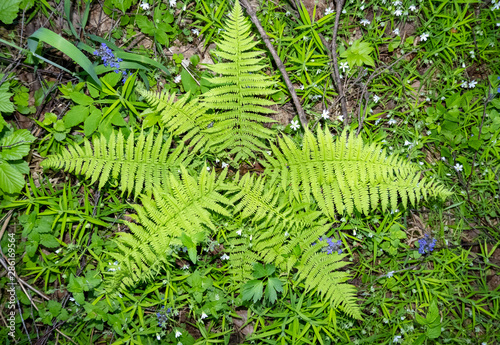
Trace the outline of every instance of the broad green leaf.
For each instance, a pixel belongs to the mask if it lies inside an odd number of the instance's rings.
[[[55,237],[51,234],[42,234],[40,237],[40,245],[42,245],[48,248],[56,248],[60,246],[60,244]]]
[[[86,274],[82,281],[83,290],[85,291],[89,291],[100,285],[100,284],[102,280],[99,275],[98,271],[89,270]]]
[[[85,105],[87,106],[93,104],[94,100],[90,97],[80,92],[73,92],[70,94],[70,98],[76,103],[80,105]]]
[[[35,139],[28,130],[24,129],[20,130],[17,130],[8,134],[0,140],[0,146],[2,147],[0,150],[0,158],[6,160],[17,160],[21,159],[29,153],[30,149],[30,145]]]
[[[66,128],[71,128],[85,121],[89,114],[89,107],[81,105],[78,105],[73,107],[65,114],[64,119],[64,124]]]
[[[0,86],[0,113],[12,113],[14,110],[14,104],[10,101],[10,97],[14,94],[8,92],[10,85],[10,83],[5,83]]]
[[[61,303],[58,302],[53,300],[50,300],[47,305],[49,311],[52,315],[53,317],[57,316],[60,312],[62,308]]]
[[[438,338],[441,334],[441,325],[439,324],[438,326],[434,327],[428,327],[426,333],[426,334],[430,339],[434,339]]]
[[[0,21],[1,21],[6,24],[12,24],[17,15],[21,1],[22,0],[1,0],[0,3]]]
[[[266,264],[265,266],[259,263],[255,263],[257,264],[254,264],[254,271],[253,276],[258,279],[261,278],[272,275],[275,271],[275,266],[271,264]]]
[[[181,76],[182,84],[186,92],[189,92],[194,95],[198,92],[200,88],[192,76],[184,69],[182,69],[181,74]]]
[[[85,136],[90,137],[95,131],[98,127],[100,121],[102,117],[101,111],[94,107],[92,108],[91,109],[90,116],[87,117],[84,122],[84,132]]]
[[[23,175],[17,169],[13,167],[7,162],[3,160],[0,160],[0,189],[6,193],[13,194],[20,192],[23,187],[25,183]]]

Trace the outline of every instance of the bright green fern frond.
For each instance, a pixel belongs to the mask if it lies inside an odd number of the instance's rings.
[[[354,208],[365,214],[381,205],[383,210],[396,209],[400,199],[405,207],[409,202],[413,205],[422,197],[433,196],[446,197],[451,194],[436,182],[428,182],[424,179],[420,180],[420,172],[416,166],[395,156],[387,156],[384,150],[377,144],[367,145],[359,137],[349,136],[344,132],[341,137],[334,141],[330,132],[325,127],[325,131],[318,129],[317,139],[311,132],[306,131],[301,148],[287,136],[279,140],[279,148],[272,145],[273,157],[267,157],[266,172],[274,183],[279,183],[283,190],[291,190],[296,199],[310,201],[314,199],[325,214],[331,218],[337,214],[352,213]]]
[[[142,192],[150,192],[154,187],[160,188],[168,186],[168,177],[171,172],[176,174],[182,164],[188,164],[192,163],[192,157],[187,155],[181,144],[173,152],[169,152],[171,145],[171,137],[164,143],[162,133],[151,132],[146,135],[142,132],[136,139],[132,132],[126,140],[121,132],[112,132],[108,140],[103,136],[94,138],[92,144],[88,140],[84,140],[84,148],[76,145],[66,148],[61,154],[48,156],[41,164],[46,168],[53,168],[62,169],[71,173],[83,175],[93,183],[99,180],[98,188],[102,188],[110,178],[118,179],[123,194],[127,191],[129,196],[133,190],[135,196]]]
[[[275,112],[267,107],[275,104],[264,97],[275,92],[270,88],[275,84],[267,76],[258,73],[264,68],[259,57],[263,52],[253,50],[257,43],[251,34],[249,21],[244,16],[240,5],[237,0],[226,25],[226,30],[215,54],[226,61],[207,66],[210,70],[221,76],[210,78],[210,82],[217,86],[203,95],[203,102],[208,109],[219,110],[212,118],[214,122],[213,133],[217,135],[214,144],[216,152],[229,149],[237,161],[255,156],[254,152],[267,149],[266,141],[272,138],[274,132],[266,128],[261,124],[275,121],[261,114],[271,114]]]
[[[168,175],[169,182],[163,190],[155,188],[153,192],[154,200],[145,194],[141,198],[142,206],[132,205],[138,213],[132,217],[138,224],[126,222],[133,234],[122,233],[116,240],[119,251],[111,255],[118,261],[120,269],[113,272],[114,276],[109,285],[109,291],[117,287],[121,289],[132,286],[138,282],[153,277],[156,273],[165,268],[172,253],[171,245],[181,245],[180,236],[184,233],[193,239],[201,233],[207,234],[209,230],[215,231],[216,227],[212,222],[210,212],[215,212],[227,217],[232,216],[227,210],[231,202],[219,192],[225,188],[223,183],[227,169],[216,179],[215,172],[209,173],[204,168],[197,178],[190,175],[181,164],[181,179],[172,173]]]
[[[169,131],[175,135],[181,135],[184,142],[190,139],[190,146],[193,146],[193,151],[206,150],[212,145],[210,129],[208,127],[212,120],[206,116],[206,108],[200,103],[198,97],[188,101],[190,94],[188,93],[175,102],[175,95],[170,95],[165,91],[160,97],[155,93],[150,91],[140,90],[139,92],[145,99],[149,105],[161,114],[161,122]]]

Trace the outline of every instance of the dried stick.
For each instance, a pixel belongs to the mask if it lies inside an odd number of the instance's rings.
[[[343,89],[342,80],[340,79],[340,75],[338,65],[338,61],[336,49],[336,42],[338,33],[338,29],[340,17],[345,0],[336,0],[336,14],[332,40],[330,50],[333,66],[333,71],[332,76],[337,87],[341,102],[341,106],[344,126],[346,126],[348,122],[347,113],[347,103],[345,98],[345,94]],[[323,41],[323,43],[327,49],[328,46]]]
[[[294,88],[287,73],[284,65],[270,41],[268,36],[264,30],[258,19],[254,10],[249,4],[247,0],[240,0],[241,4],[246,8],[247,13],[250,17],[252,21],[257,28],[260,34],[263,41],[270,52],[276,64],[282,75],[286,85],[290,93],[295,106],[299,116],[300,121],[303,127],[307,129],[308,122],[304,111],[298,98]]]

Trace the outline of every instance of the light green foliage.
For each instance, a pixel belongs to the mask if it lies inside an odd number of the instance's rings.
[[[346,255],[333,254],[329,255],[319,250],[327,243],[321,242],[311,245],[327,232],[329,228],[324,217],[320,217],[321,213],[310,209],[310,205],[298,203],[290,199],[290,193],[281,192],[279,188],[267,183],[261,178],[255,179],[249,175],[245,175],[238,184],[238,191],[230,201],[236,205],[236,210],[242,210],[240,215],[242,219],[249,218],[251,227],[243,227],[231,232],[228,249],[231,267],[229,272],[233,274],[235,280],[245,282],[251,279],[255,261],[273,264],[283,272],[289,274],[294,272],[298,282],[304,282],[307,291],[314,291],[327,301],[334,307],[341,306],[347,314],[357,318],[361,317],[360,310],[356,304],[355,287],[344,282],[350,277],[348,273],[337,271],[349,263],[342,260]]]
[[[279,183],[283,191],[290,187],[296,199],[308,202],[316,201],[323,212],[332,219],[337,214],[351,214],[355,209],[365,214],[381,205],[383,211],[389,208],[396,210],[400,198],[405,208],[409,201],[412,206],[422,197],[433,196],[447,197],[451,194],[435,181],[429,181],[425,178],[420,178],[420,172],[413,164],[395,156],[387,156],[384,150],[378,145],[366,145],[360,137],[348,136],[346,131],[335,142],[327,128],[323,131],[319,128],[317,138],[309,131],[305,133],[301,148],[286,136],[279,140],[279,147],[272,146],[274,157],[268,157],[267,172],[275,183]]]
[[[181,166],[182,175],[180,180],[174,174],[170,174],[166,177],[169,181],[165,189],[154,188],[153,192],[154,200],[147,196],[141,198],[142,206],[134,205],[137,215],[130,216],[138,223],[126,222],[133,234],[121,232],[117,240],[118,251],[109,254],[119,262],[119,270],[114,273],[107,290],[113,293],[115,288],[124,290],[144,280],[151,280],[155,274],[166,267],[173,254],[172,246],[193,242],[192,248],[204,241],[209,231],[215,231],[215,226],[211,219],[211,211],[230,218],[230,214],[226,209],[229,204],[229,200],[220,194],[226,173],[221,174],[217,180],[214,172],[208,173],[205,168],[197,178],[192,177],[185,168]]]
[[[371,66],[375,66],[374,60],[370,55],[374,48],[370,44],[366,42],[362,42],[359,38],[358,40],[354,41],[352,45],[344,52],[339,56],[347,59],[348,64],[352,67],[357,66],[362,66],[365,64]]]
[[[275,112],[266,107],[275,104],[261,97],[275,93],[271,88],[274,84],[268,77],[258,73],[266,66],[259,63],[263,58],[258,58],[264,52],[253,49],[258,43],[250,33],[250,23],[243,15],[239,2],[236,3],[226,24],[226,31],[222,35],[222,39],[217,46],[216,55],[226,61],[212,65],[206,65],[211,70],[219,75],[209,80],[215,87],[203,95],[203,103],[208,109],[219,110],[212,117],[214,124],[213,128],[217,138],[214,144],[219,150],[228,148],[236,161],[249,158],[255,158],[254,151],[263,151],[267,146],[264,141],[272,138],[274,132],[265,128],[260,124],[274,121],[259,114],[271,114]]]
[[[30,150],[30,145],[35,139],[28,130],[24,129],[14,130],[8,125],[0,114],[0,195],[7,194],[15,194],[20,192],[25,183],[23,175],[29,173],[28,163],[21,159],[28,154]]]
[[[184,146],[180,145],[170,152],[172,137],[168,138],[166,142],[156,139],[163,138],[162,132],[158,133],[152,131],[148,134],[141,133],[137,139],[132,132],[126,140],[121,132],[111,134],[108,141],[104,136],[94,138],[91,146],[90,140],[85,140],[83,148],[77,145],[70,146],[60,154],[50,156],[42,163],[45,168],[53,168],[64,169],[69,172],[83,175],[93,183],[99,180],[99,188],[103,187],[110,178],[119,179],[119,187],[124,194],[127,190],[129,196],[133,190],[135,198],[142,192],[150,192],[155,186],[160,187],[169,184],[169,173],[177,173],[181,163],[185,165],[193,163],[193,156],[188,156]]]
[[[161,123],[174,135],[181,135],[184,142],[190,139],[190,144],[193,148],[193,152],[204,151],[213,145],[212,133],[213,129],[207,128],[211,121],[206,115],[206,110],[197,97],[189,101],[189,93],[175,102],[174,99],[176,97],[165,92],[162,96],[158,97],[154,92],[141,90],[140,92],[150,106],[155,108],[161,115]]]
[[[0,2],[0,21],[1,21],[6,24],[12,24],[17,15],[22,0],[4,0]]]

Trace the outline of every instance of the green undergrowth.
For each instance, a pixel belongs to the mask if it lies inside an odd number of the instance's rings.
[[[251,4],[288,74],[308,119],[307,129],[300,122],[285,81],[258,32],[239,3],[225,0],[181,1],[8,1],[0,6],[0,242],[2,251],[0,340],[4,344],[286,344],[500,344],[500,236],[499,229],[500,109],[500,3],[469,0],[387,1],[348,1],[342,6],[335,47],[348,111],[344,115],[333,74],[331,43],[336,14],[335,2],[258,1]]]

